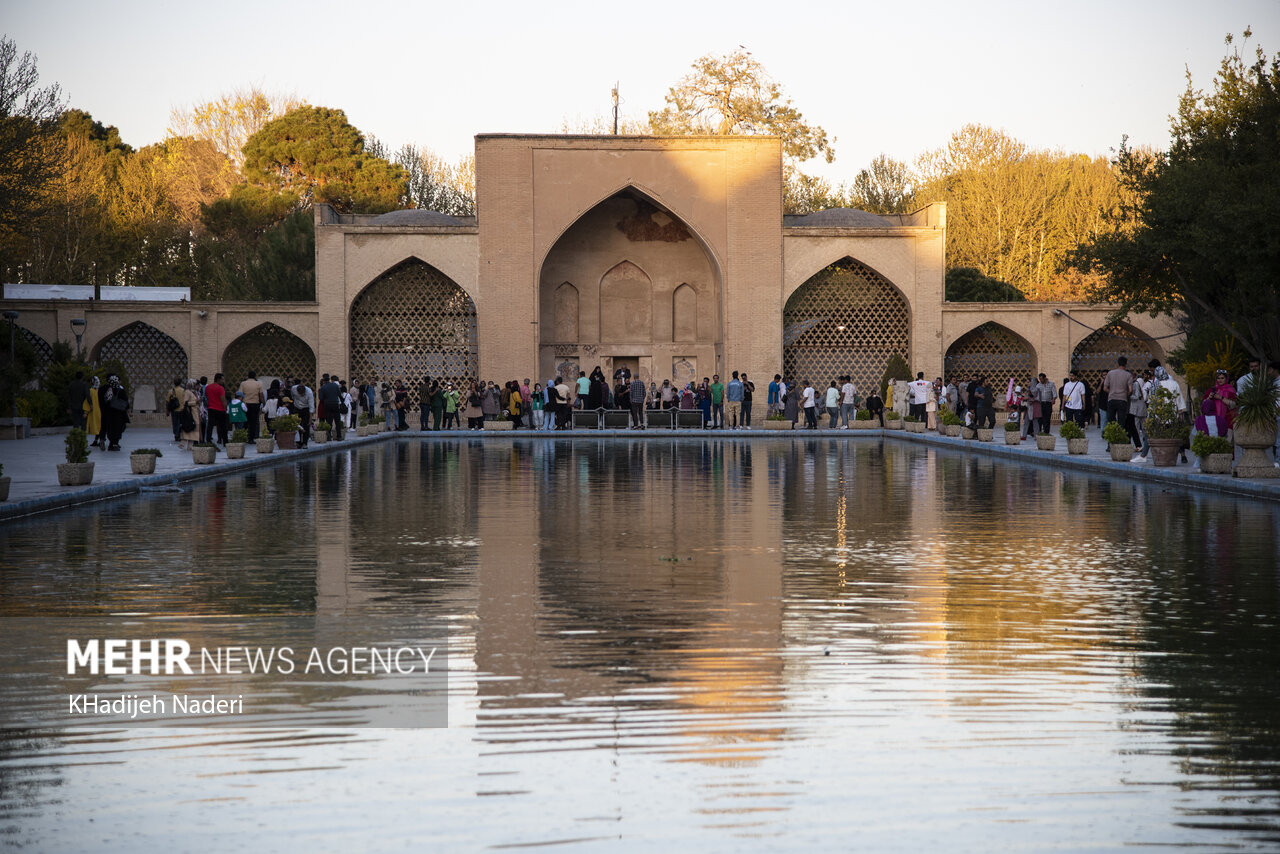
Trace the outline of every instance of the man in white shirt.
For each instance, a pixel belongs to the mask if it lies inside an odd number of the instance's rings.
[[[909,390],[910,394],[909,407],[909,414],[915,417],[921,422],[925,422],[927,417],[926,412],[926,407],[929,389],[931,385],[924,377],[924,373],[919,371],[915,380],[910,383]]]
[[[1084,386],[1079,377],[1078,372],[1073,370],[1070,374],[1070,378],[1063,388],[1063,397],[1064,421],[1070,420],[1083,428],[1084,424],[1083,405]]]
[[[815,390],[807,379],[804,383],[801,401],[804,411],[806,422],[806,429],[817,429],[817,418],[816,399]]]
[[[841,414],[842,422],[841,429],[848,429],[851,421],[856,417],[856,399],[858,391],[850,376],[846,375],[842,378],[843,382],[841,389]]]

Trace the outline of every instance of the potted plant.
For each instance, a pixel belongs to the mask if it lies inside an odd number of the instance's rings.
[[[257,454],[268,454],[273,452],[275,444],[274,438],[270,435],[264,435],[258,437],[255,441],[255,446]]]
[[[131,473],[142,475],[153,474],[156,467],[156,459],[164,455],[159,449],[153,448],[134,449],[130,454]]]
[[[793,426],[792,422],[786,418],[784,414],[779,411],[768,416],[763,423],[764,429],[769,430],[791,430]]]
[[[1010,421],[1006,421],[1004,425],[1004,432],[1006,445],[1016,445],[1020,443],[1022,438],[1020,430],[1020,426],[1018,422]]]
[[[232,432],[230,439],[226,446],[226,450],[228,459],[240,459],[244,458],[246,445],[248,441],[248,430],[245,428],[238,428]]]
[[[885,415],[885,425],[886,429],[896,430],[900,430],[904,429],[900,414],[894,410],[886,410]]]
[[[1083,429],[1073,421],[1066,421],[1060,425],[1059,435],[1066,440],[1069,454],[1076,455],[1088,454],[1088,439]]]
[[[193,463],[203,465],[212,464],[216,461],[217,445],[210,442],[201,442],[196,444],[192,447]]]
[[[89,452],[86,432],[79,428],[72,428],[65,441],[65,449],[66,463],[57,464],[59,486],[80,486],[90,484],[93,477],[94,463],[88,461]]]
[[[11,478],[3,475],[3,463],[0,463],[0,501],[4,501],[7,500],[10,488]]]
[[[1054,452],[1056,445],[1056,437],[1051,433],[1045,432],[1037,433],[1036,440],[1038,450]]]
[[[356,433],[357,437],[364,437],[369,435],[374,432],[370,416],[366,413],[362,413],[358,418]]]
[[[1190,427],[1177,411],[1174,393],[1162,387],[1154,390],[1149,401],[1145,428],[1151,448],[1150,455],[1154,466],[1167,467],[1175,465],[1178,455],[1190,432]]]
[[[921,433],[925,432],[925,422],[921,421],[917,416],[908,415],[903,418],[905,428],[908,432],[917,433]]]
[[[1237,397],[1234,424],[1234,434],[1235,444],[1243,449],[1243,454],[1234,471],[1235,477],[1280,477],[1280,469],[1275,468],[1266,457],[1265,449],[1273,445],[1277,437],[1277,415],[1280,410],[1280,388],[1260,369],[1245,382]]]
[[[311,436],[311,441],[317,444],[322,444],[327,442],[332,428],[331,422],[327,421],[319,421]]]
[[[858,408],[855,413],[855,418],[851,425],[851,429],[859,429],[863,430],[878,429],[880,426],[878,420],[873,419],[871,412],[865,408]]]
[[[1102,433],[1102,437],[1109,447],[1109,452],[1112,460],[1116,462],[1127,462],[1131,461],[1135,451],[1127,432],[1118,421],[1109,421]]]
[[[985,442],[989,442],[993,440],[994,436],[994,428],[974,428],[975,437],[978,441]]]
[[[1231,474],[1234,451],[1232,443],[1224,437],[1215,436],[1199,432],[1191,441],[1191,449],[1200,459],[1200,469],[1203,474]]]
[[[940,412],[939,417],[945,435],[955,438],[961,436],[963,425],[962,419],[954,412],[949,409],[945,409]]]
[[[289,414],[283,416],[279,416],[270,422],[271,428],[274,432],[277,446],[281,449],[296,449],[297,445],[296,432],[300,426],[301,420],[297,415]]]
[[[509,430],[513,429],[513,422],[509,421],[505,411],[490,419],[486,419],[483,425],[483,429],[487,431],[496,431]],[[582,412],[579,410],[575,410],[575,413]]]

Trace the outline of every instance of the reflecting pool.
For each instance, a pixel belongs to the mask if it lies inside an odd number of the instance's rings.
[[[400,440],[185,488],[0,527],[0,620],[193,615],[269,626],[278,617],[448,622],[448,728],[393,729],[303,726],[260,728],[10,730],[0,734],[0,827],[5,845],[33,850],[276,850],[497,849],[556,845],[586,850],[1097,851],[1145,846],[1273,851],[1280,847],[1280,510],[1273,504],[1014,465],[958,452],[861,439],[635,439]],[[7,676],[3,696],[21,698],[31,679]]]

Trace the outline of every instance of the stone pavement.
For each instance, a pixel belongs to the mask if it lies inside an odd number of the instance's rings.
[[[114,453],[91,448],[90,461],[95,462],[94,483],[80,487],[60,487],[57,481],[56,464],[64,461],[65,431],[38,435],[22,441],[0,441],[0,459],[6,476],[12,477],[9,500],[0,504],[0,520],[195,480],[228,476],[240,471],[326,453],[353,446],[407,438],[432,441],[454,438],[490,441],[521,439],[608,438],[658,440],[678,438],[773,439],[824,438],[884,438],[889,441],[910,442],[1009,459],[1022,463],[1126,477],[1280,501],[1280,479],[1241,479],[1226,475],[1201,475],[1191,454],[1190,463],[1159,469],[1149,463],[1112,463],[1096,427],[1088,429],[1089,451],[1086,455],[1068,455],[1066,442],[1059,437],[1054,452],[1040,452],[1032,438],[1013,446],[1005,445],[1003,430],[997,427],[992,443],[952,438],[933,433],[911,434],[898,430],[853,431],[822,429],[816,431],[730,430],[606,430],[469,432],[464,430],[434,433],[386,433],[311,446],[307,449],[261,455],[249,444],[244,460],[230,460],[220,451],[214,465],[195,465],[190,452],[179,451],[168,428],[131,427],[124,435],[123,450]],[[148,447],[162,449],[154,475],[140,476],[131,473],[129,450]]]

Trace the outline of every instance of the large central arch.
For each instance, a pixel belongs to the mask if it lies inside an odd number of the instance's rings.
[[[353,301],[349,316],[351,378],[365,381],[392,382],[403,380],[409,389],[411,406],[417,408],[417,386],[425,376],[457,383],[478,378],[479,366],[476,307],[470,296],[448,276],[415,257],[399,263],[375,279]]]
[[[677,363],[708,375],[716,371],[723,347],[720,276],[712,254],[690,226],[647,193],[629,185],[593,206],[568,227],[551,247],[541,267],[539,282],[539,375],[567,375],[599,365],[608,373],[624,364],[635,369],[644,380],[673,378]]]
[[[813,275],[790,296],[783,310],[783,374],[793,382],[811,381],[820,389],[837,376],[849,374],[862,392],[877,386],[890,359],[895,354],[909,361],[910,347],[910,314],[907,301],[887,278],[859,261],[845,257]]]

